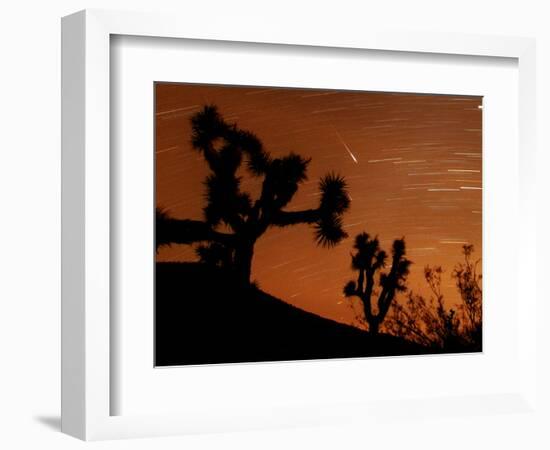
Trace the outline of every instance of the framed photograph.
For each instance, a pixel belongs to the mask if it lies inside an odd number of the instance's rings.
[[[456,95],[166,83],[155,83],[155,341],[155,366],[163,366],[446,353],[482,351],[482,244],[482,97]],[[425,282],[429,296],[418,293]]]
[[[521,38],[439,34],[392,33],[382,30],[336,36],[317,31],[298,33],[224,25],[206,30],[190,18],[93,10],[64,17],[62,25],[63,68],[62,430],[87,440],[334,423],[421,414],[434,408],[445,416],[534,412],[536,365],[535,286],[529,282],[529,261],[535,260],[535,210],[531,196],[534,166],[535,64],[534,41]]]

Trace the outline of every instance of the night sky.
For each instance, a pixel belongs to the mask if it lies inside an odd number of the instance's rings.
[[[269,229],[257,242],[254,255],[252,277],[264,291],[308,311],[346,323],[352,323],[353,314],[342,292],[345,282],[356,278],[350,267],[350,254],[354,236],[363,231],[379,236],[382,248],[390,253],[392,239],[405,237],[408,258],[413,261],[408,287],[425,294],[429,293],[423,278],[423,269],[426,264],[443,266],[443,292],[449,304],[458,303],[459,297],[450,275],[455,264],[462,260],[461,249],[464,243],[475,244],[475,258],[481,258],[482,228],[482,97],[254,87],[237,87],[157,83],[156,89],[156,203],[177,218],[202,219],[204,180],[209,171],[202,157],[190,144],[190,116],[206,104],[215,104],[225,119],[255,133],[273,156],[283,156],[292,151],[312,160],[309,166],[308,179],[300,188],[287,210],[316,208],[318,204],[318,179],[331,170],[346,177],[352,205],[344,217],[348,238],[332,249],[316,247],[312,228],[306,225]],[[192,246],[174,245],[160,250],[156,261],[193,261],[197,259]],[[258,194],[260,181],[252,179],[243,171],[242,190]]]

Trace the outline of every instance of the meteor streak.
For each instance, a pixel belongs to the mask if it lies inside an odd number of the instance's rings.
[[[335,128],[335,132],[338,137],[340,141],[343,145],[349,154],[353,161],[357,164],[358,162],[357,158],[355,156],[349,148],[347,144],[346,144],[341,136],[337,130]]]

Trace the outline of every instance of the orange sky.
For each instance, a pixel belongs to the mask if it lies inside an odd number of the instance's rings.
[[[306,310],[350,324],[354,315],[342,294],[344,283],[356,277],[350,268],[350,255],[353,237],[363,231],[379,236],[382,248],[390,252],[392,239],[405,237],[408,257],[413,263],[408,285],[417,291],[427,293],[422,273],[426,264],[444,266],[443,292],[448,303],[458,303],[458,295],[450,276],[453,266],[461,260],[462,243],[474,243],[476,259],[481,257],[482,221],[482,120],[481,97],[475,97],[273,88],[243,87],[156,83],[156,202],[177,218],[202,219],[203,181],[208,173],[207,165],[190,144],[190,116],[206,104],[216,104],[225,119],[255,133],[273,156],[282,156],[292,151],[311,158],[307,182],[302,185],[287,210],[317,207],[319,177],[332,170],[346,176],[352,201],[350,210],[344,218],[348,238],[332,249],[316,247],[312,230],[306,225],[270,229],[258,241],[255,248],[252,276],[264,291]],[[192,246],[175,245],[158,252],[157,261],[196,261]],[[245,177],[241,189],[254,193],[259,192],[258,181]]]

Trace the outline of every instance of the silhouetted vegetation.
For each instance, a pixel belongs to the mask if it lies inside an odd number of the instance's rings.
[[[254,134],[224,120],[215,106],[206,106],[192,117],[192,145],[204,158],[211,172],[205,180],[205,194],[204,221],[171,219],[163,210],[157,210],[157,247],[173,243],[200,243],[197,252],[202,261],[212,265],[231,269],[235,279],[244,285],[249,284],[255,243],[271,226],[283,227],[304,223],[314,226],[316,240],[319,245],[331,247],[347,236],[342,226],[342,215],[350,206],[344,178],[332,173],[325,176],[319,181],[320,201],[317,208],[298,211],[288,211],[284,209],[291,201],[300,186],[307,178],[307,170],[310,160],[294,153],[276,159],[265,151],[261,142]],[[256,200],[249,193],[241,191],[242,167],[249,176],[261,179],[261,192]]]
[[[478,266],[481,260],[472,261],[471,257],[474,250],[474,245],[463,245],[464,262],[455,266],[452,275],[455,281],[461,296],[462,303],[459,307],[459,311],[462,316],[462,329],[465,340],[473,345],[481,348],[482,336],[482,275],[478,273]]]
[[[352,256],[352,269],[358,272],[357,281],[349,281],[344,288],[345,297],[358,297],[362,303],[364,318],[368,325],[368,331],[374,335],[378,334],[381,325],[388,312],[397,292],[406,291],[405,281],[408,274],[411,261],[405,258],[405,239],[398,239],[393,242],[390,271],[386,273],[381,271],[386,265],[387,255],[385,251],[380,249],[378,237],[371,238],[367,233],[362,233],[356,236],[354,246],[355,252]],[[377,296],[376,306],[372,298]]]
[[[480,260],[472,261],[471,257],[475,247],[471,245],[463,245],[464,262],[458,263],[453,270],[452,275],[461,298],[461,303],[454,309],[447,306],[441,291],[441,280],[443,269],[439,266],[434,267],[426,266],[424,270],[424,276],[431,293],[429,299],[409,290],[406,302],[400,303],[395,303],[385,325],[385,329],[392,334],[443,352],[476,351],[482,351],[482,300],[481,275],[476,271]]]

